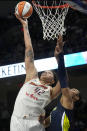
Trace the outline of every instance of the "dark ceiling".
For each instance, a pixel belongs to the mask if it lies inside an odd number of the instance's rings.
[[[14,15],[14,11],[15,7],[18,2],[19,1],[0,1],[0,65],[5,65],[24,61],[24,43],[22,27],[18,20],[16,19]],[[87,15],[84,14],[80,12],[70,9],[66,17],[65,24],[66,29],[66,34],[64,37],[64,39],[66,42],[64,50],[65,54],[66,54],[83,51],[87,51]],[[52,41],[54,40],[46,41],[48,40],[43,40],[42,35],[42,27],[41,22],[38,16],[35,11],[34,11],[32,15],[28,20],[29,20],[29,28],[33,46],[35,54],[35,59],[50,57],[54,55],[54,49],[56,44],[56,40]]]

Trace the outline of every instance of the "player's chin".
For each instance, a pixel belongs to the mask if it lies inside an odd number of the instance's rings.
[[[54,83],[52,79],[50,81],[49,79],[49,84],[51,87]]]
[[[75,102],[79,101],[79,97],[75,97],[74,99],[74,103]]]
[[[50,82],[49,85],[50,86],[54,85]]]
[[[76,99],[78,102],[80,98],[78,97]]]
[[[51,86],[53,83],[53,78],[52,78],[48,76],[43,75],[42,74],[41,79],[45,81],[45,83],[46,83]]]

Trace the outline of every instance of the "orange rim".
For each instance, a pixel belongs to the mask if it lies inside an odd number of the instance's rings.
[[[60,5],[56,6],[41,6],[40,4],[36,4],[35,0],[32,0],[32,3],[36,6],[40,8],[47,8],[45,9],[50,8],[55,8],[53,9],[58,8],[66,8],[70,7],[69,4]]]

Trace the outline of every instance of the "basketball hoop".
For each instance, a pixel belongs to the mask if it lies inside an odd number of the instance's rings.
[[[62,0],[56,0],[58,1],[54,0],[32,0],[33,6],[39,17],[42,23],[43,29],[43,37],[44,41],[46,39],[50,40],[51,39],[55,40],[53,39],[58,38],[59,33],[60,34],[63,35],[65,32],[66,31],[64,27],[64,21],[67,14],[68,13],[69,5],[64,3]]]

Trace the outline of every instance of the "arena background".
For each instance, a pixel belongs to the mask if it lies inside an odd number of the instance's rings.
[[[24,48],[23,31],[22,27],[18,20],[15,18],[14,13],[14,9],[18,1],[13,1],[9,0],[11,1],[0,1],[0,67],[5,65],[14,64],[22,62],[24,62]],[[65,27],[67,28],[66,35],[63,37],[66,42],[64,50],[65,55],[67,54],[71,54],[79,52],[83,52],[87,51],[87,15],[84,14],[74,10],[70,9],[67,15],[65,22]],[[87,64],[83,65],[81,65],[73,67],[68,67],[67,69],[69,77],[69,83],[71,88],[76,88],[80,90],[81,94],[81,98],[80,102],[76,104],[75,109],[74,117],[75,121],[74,122],[75,128],[71,130],[76,131],[87,131]],[[19,75],[21,76],[16,76],[5,78],[0,78],[0,131],[9,131],[9,128],[10,118],[13,108],[15,98],[24,81],[25,77],[25,75]],[[29,20],[29,27],[33,46],[35,54],[35,60],[45,58],[49,58],[54,56],[54,49],[56,44],[56,40],[51,40],[48,42],[47,40],[43,40],[42,35],[42,27],[41,22],[38,16],[35,11],[34,11],[32,15]]]

